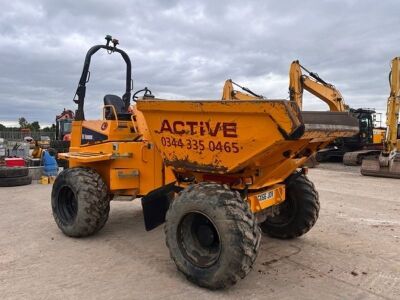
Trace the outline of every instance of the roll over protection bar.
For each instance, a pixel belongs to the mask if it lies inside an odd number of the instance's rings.
[[[116,52],[120,54],[124,60],[126,64],[126,87],[125,94],[121,97],[125,104],[125,108],[128,109],[130,102],[131,93],[132,87],[131,64],[130,58],[126,52],[122,50],[117,48],[117,46],[119,43],[117,39],[113,39],[109,34],[105,38],[107,42],[106,45],[95,45],[89,49],[86,55],[82,72],[76,92],[73,101],[78,104],[78,108],[75,115],[75,120],[80,121],[85,120],[84,111],[84,102],[86,91],[86,83],[89,81],[90,75],[89,69],[91,61],[91,57],[100,49],[105,49],[110,54]],[[110,45],[111,42],[114,45]]]

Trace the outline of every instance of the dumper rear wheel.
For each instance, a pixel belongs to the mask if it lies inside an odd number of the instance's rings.
[[[54,183],[52,191],[52,196],[51,200],[53,215],[56,223],[63,233],[72,237],[82,237],[91,235],[99,231],[105,224],[108,218],[110,207],[110,201],[107,187],[99,174],[94,170],[87,168],[72,168],[65,170],[59,174]]]
[[[244,278],[251,269],[257,255],[261,236],[259,227],[246,201],[244,201],[237,192],[231,190],[226,186],[214,183],[204,183],[192,185],[185,189],[176,197],[167,213],[165,226],[166,244],[177,267],[190,281],[200,286],[212,289],[218,289],[228,287],[236,283],[240,278]]]
[[[318,218],[320,206],[318,194],[312,182],[304,175],[295,175],[287,181],[286,194],[286,199],[283,203],[279,205],[279,215],[267,218],[267,220],[260,224],[262,231],[273,237],[284,239],[289,239],[301,236],[310,230],[316,222]]]

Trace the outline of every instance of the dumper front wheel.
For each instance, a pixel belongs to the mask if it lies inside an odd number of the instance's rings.
[[[88,168],[72,168],[65,170],[59,174],[54,183],[52,191],[52,196],[51,200],[53,215],[56,223],[63,233],[72,237],[82,237],[92,235],[101,229],[107,221],[110,208],[110,203],[107,186],[97,172]]]
[[[263,232],[273,237],[284,239],[289,239],[301,236],[310,230],[316,222],[318,218],[320,206],[318,194],[312,182],[304,175],[295,175],[287,181],[286,192],[286,199],[283,203],[279,205],[279,214],[273,217],[270,217],[260,225]]]
[[[261,236],[259,227],[247,204],[237,192],[231,190],[226,186],[214,183],[202,183],[192,185],[185,189],[176,197],[167,213],[165,226],[166,244],[177,267],[189,280],[200,286],[212,289],[224,288],[235,284],[240,278],[244,278],[251,269],[257,255]]]

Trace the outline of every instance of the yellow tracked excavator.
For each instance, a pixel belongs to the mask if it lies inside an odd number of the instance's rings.
[[[303,97],[303,91],[305,90],[320,99],[328,105],[330,112],[348,112],[349,108],[340,92],[336,88],[335,86],[325,81],[316,73],[310,71],[300,64],[300,63],[297,59],[291,63],[289,71],[289,89],[290,101],[296,103],[300,109],[302,109]],[[254,92],[249,89],[238,84],[230,79],[225,81],[222,94],[222,100],[260,100],[265,99],[265,97]],[[305,163],[305,166],[310,167],[314,167],[319,164],[314,153]],[[307,112],[303,112],[304,117],[312,120],[316,117],[314,112],[309,111]],[[325,149],[329,144],[320,144],[317,150]],[[234,86],[239,88],[245,92],[243,92],[235,89]],[[303,70],[308,74],[303,74],[302,70]]]
[[[303,90],[306,90],[323,101],[328,105],[331,112],[344,112],[349,110],[348,104],[346,105],[340,92],[332,84],[328,83],[319,77],[317,73],[311,72],[301,65],[299,61],[295,60],[291,64],[289,72],[289,90],[290,100],[298,105],[300,109],[302,109],[303,95]],[[222,100],[250,100],[265,99],[265,97],[255,93],[249,89],[238,84],[229,79],[225,83],[222,95]],[[235,85],[247,93],[233,89]],[[302,69],[308,73],[308,75],[302,74]]]
[[[319,74],[310,71],[300,64],[298,60],[292,62],[289,73],[290,80],[289,85],[289,90],[290,100],[296,102],[301,108],[302,106],[303,90],[306,90],[326,103],[329,107],[330,111],[334,111],[339,112],[348,111],[349,109],[348,105],[346,105],[342,96],[335,86],[325,81],[317,75]],[[302,74],[302,69],[308,73],[308,75]]]
[[[344,165],[361,165],[362,160],[368,157],[374,158],[380,153],[383,148],[383,142],[385,134],[385,130],[381,128],[374,128],[374,121],[375,110],[362,108],[356,109],[349,108],[339,90],[332,84],[325,81],[316,73],[312,72],[307,69],[296,60],[291,63],[289,74],[289,90],[290,100],[302,108],[303,94],[305,90],[325,102],[329,107],[330,111],[335,112],[349,111],[359,122],[359,131],[356,135],[349,137],[339,138],[324,148],[320,147],[316,155],[312,155],[306,163],[307,167],[315,167],[318,163],[332,160],[337,161],[343,159]],[[257,100],[266,99],[261,95],[257,94],[249,89],[238,84],[230,79],[225,82],[222,95],[222,100]],[[239,87],[242,91],[234,89]]]
[[[383,177],[400,178],[400,164],[399,125],[400,93],[400,57],[396,57],[392,60],[391,69],[389,74],[390,94],[387,103],[387,114],[386,123],[387,127],[386,136],[383,145],[383,150],[378,157],[367,158],[362,161],[361,172],[362,175]]]

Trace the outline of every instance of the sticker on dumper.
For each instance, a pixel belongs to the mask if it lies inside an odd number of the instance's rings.
[[[258,201],[263,201],[271,199],[274,197],[274,191],[267,191],[265,192],[257,195],[257,197]]]

